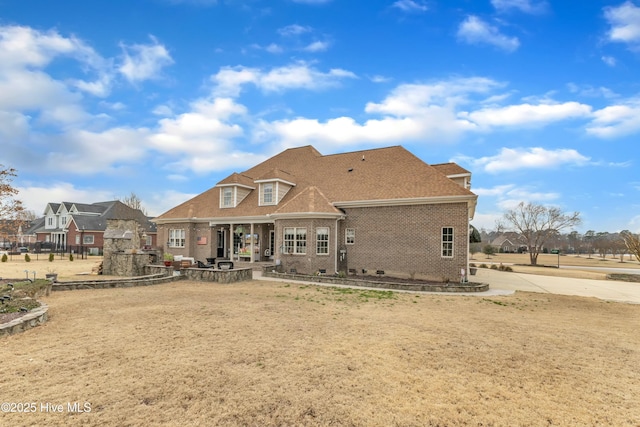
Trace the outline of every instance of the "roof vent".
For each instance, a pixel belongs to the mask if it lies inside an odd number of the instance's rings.
[[[363,161],[365,161],[365,156],[363,153],[362,160]]]
[[[348,171],[348,172],[352,172],[354,169],[353,168],[349,168]]]

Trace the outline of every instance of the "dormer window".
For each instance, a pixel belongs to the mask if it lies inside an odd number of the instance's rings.
[[[272,183],[263,183],[262,186],[262,204],[265,205],[270,205],[274,204],[274,184]]]
[[[226,187],[221,189],[222,195],[222,202],[221,207],[234,207],[233,198],[233,188],[229,187]]]

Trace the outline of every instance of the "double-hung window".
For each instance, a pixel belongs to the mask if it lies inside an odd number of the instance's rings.
[[[306,228],[294,227],[284,227],[284,247],[285,253],[292,254],[306,254]]]
[[[185,247],[185,229],[169,229],[169,247],[177,248],[181,248]]]
[[[355,229],[351,228],[347,228],[345,231],[345,243],[350,245],[355,244]]]
[[[329,227],[320,227],[316,229],[316,255],[329,255]]]
[[[270,205],[274,204],[274,184],[272,183],[266,183],[262,184],[262,204],[265,205]]]
[[[442,257],[453,257],[454,232],[453,227],[443,227],[442,230],[441,251]]]
[[[233,189],[229,187],[226,187],[222,189],[222,207],[233,207]]]

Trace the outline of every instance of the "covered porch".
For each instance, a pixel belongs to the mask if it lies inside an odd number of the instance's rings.
[[[273,221],[268,221],[264,219],[244,220],[240,221],[237,219],[232,222],[210,221],[209,225],[212,230],[213,239],[212,256],[218,259],[228,259],[236,262],[249,263],[267,263],[274,262],[275,236],[275,225]]]

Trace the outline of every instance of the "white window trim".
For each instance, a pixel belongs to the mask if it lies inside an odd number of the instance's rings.
[[[237,193],[235,187],[222,187],[220,190],[220,208],[232,208],[236,206]],[[230,191],[231,196],[230,200],[230,204],[225,204],[225,193],[226,191]]]
[[[260,184],[260,206],[271,206],[277,204],[277,191],[278,187],[277,182],[267,182]],[[265,190],[267,185],[271,185],[271,202],[265,202]]]
[[[454,237],[455,233],[454,231],[454,227],[442,227],[441,232],[441,258],[454,258]],[[445,230],[451,230],[450,240],[445,240]],[[451,255],[445,255],[445,251],[450,251]],[[446,235],[449,236],[449,234]]]
[[[95,243],[95,239],[94,235],[84,235],[83,238],[83,245],[91,245]]]
[[[186,234],[185,229],[169,229],[168,240],[168,247],[173,248],[184,248],[186,243]],[[180,232],[180,236],[176,237],[176,232]]]
[[[348,245],[354,245],[355,243],[355,229],[353,228],[346,228],[345,231],[345,244]],[[351,230],[351,236],[353,240],[352,242],[349,242],[349,233]]]
[[[328,256],[329,254],[330,235],[329,237],[330,230],[329,227],[317,227],[316,230],[316,255],[323,256]],[[319,244],[321,242],[326,242],[326,252],[319,252],[320,247]],[[321,234],[326,236],[326,240],[319,240],[320,233],[318,232],[321,230],[326,230],[326,233]]]
[[[284,227],[283,234],[283,241],[286,253],[294,255],[306,255],[307,245],[307,227]],[[305,245],[304,246],[304,252],[298,252],[299,247],[298,242],[298,230],[304,230],[305,239],[304,240]],[[292,241],[292,250],[289,251],[286,249],[288,241]],[[293,234],[293,239],[291,240],[287,240],[286,237],[287,234]],[[293,233],[287,233],[287,230],[293,230]],[[301,243],[303,240],[300,240]]]

